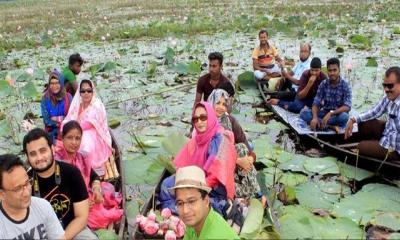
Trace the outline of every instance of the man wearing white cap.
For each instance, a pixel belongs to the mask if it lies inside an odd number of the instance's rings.
[[[221,216],[210,207],[210,200],[208,194],[211,190],[211,188],[207,186],[204,171],[200,168],[196,166],[186,166],[178,169],[176,174],[175,185],[171,190],[175,190],[176,201],[176,205],[179,216],[183,221],[187,227],[184,239],[239,239],[239,236],[235,232]]]

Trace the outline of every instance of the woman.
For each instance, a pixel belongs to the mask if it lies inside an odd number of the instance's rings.
[[[224,89],[214,89],[207,101],[213,106],[219,122],[225,129],[233,132],[235,141],[235,145],[238,157],[236,161],[237,167],[234,174],[236,189],[236,197],[248,199],[254,197],[261,197],[260,187],[256,177],[257,173],[253,164],[256,158],[255,153],[251,149],[244,132],[239,124],[233,116],[229,115],[227,111],[229,107],[229,95]]]
[[[62,133],[62,142],[58,140],[54,150],[55,159],[66,162],[76,167],[80,170],[89,193],[90,207],[88,224],[91,229],[105,228],[111,223],[119,221],[122,215],[122,211],[119,207],[119,204],[123,198],[119,197],[115,198],[115,191],[101,191],[107,188],[110,189],[110,187],[106,185],[110,183],[101,183],[97,174],[93,170],[91,166],[91,162],[89,161],[78,151],[80,147],[83,132],[80,124],[76,121],[69,121],[63,126]],[[102,196],[104,192],[105,197]]]
[[[210,195],[211,203],[214,209],[223,215],[226,214],[225,210],[226,204],[228,199],[233,200],[235,193],[234,176],[234,172],[236,161],[236,153],[234,145],[234,141],[232,133],[221,128],[212,106],[206,102],[201,102],[196,104],[192,114],[192,122],[195,129],[192,137],[189,141],[177,155],[174,160],[174,164],[177,168],[194,165],[198,166],[204,170],[206,174],[207,185],[212,188]],[[174,176],[163,181],[159,198],[162,208],[167,208],[175,209],[174,199],[168,189],[174,185]]]
[[[44,91],[41,101],[41,111],[45,127],[45,129],[49,134],[54,143],[56,139],[60,139],[60,134],[59,132],[61,123],[68,112],[72,100],[72,96],[68,93],[66,91],[64,87],[64,77],[56,70],[54,70],[49,77],[48,83]]]
[[[73,100],[68,114],[63,123],[66,123],[72,120],[76,120],[79,123],[83,130],[82,143],[79,151],[85,156],[85,159],[91,163],[93,168],[99,176],[104,176],[106,172],[106,167],[105,163],[112,154],[111,136],[108,128],[105,107],[99,98],[97,98],[93,83],[89,80],[82,80],[79,85],[77,93]]]

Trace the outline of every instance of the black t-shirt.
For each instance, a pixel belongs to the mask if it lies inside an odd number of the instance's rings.
[[[67,163],[56,161],[56,162],[60,167],[60,175],[61,181],[59,185],[56,184],[56,178],[55,174],[54,174],[48,178],[42,178],[37,175],[39,185],[40,197],[45,199],[49,201],[58,217],[62,222],[64,229],[68,226],[71,221],[75,218],[73,204],[88,199],[88,193],[83,178],[79,169]],[[32,186],[32,191],[34,195],[34,186]]]
[[[211,77],[210,73],[207,73],[199,78],[196,89],[197,93],[203,94],[203,100],[206,101],[213,90],[219,87],[219,85],[223,82],[229,82],[229,81],[222,73],[220,79],[220,80],[216,87],[215,88],[210,84]]]

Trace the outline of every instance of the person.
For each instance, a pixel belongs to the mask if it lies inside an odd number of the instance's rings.
[[[302,75],[305,71],[310,69],[311,60],[310,56],[311,52],[311,45],[307,43],[304,43],[300,44],[300,50],[299,57],[300,61],[296,64],[292,70],[288,72],[286,68],[282,66],[282,76],[286,79],[290,81],[293,85],[294,90],[297,91],[298,87],[301,83],[301,79],[300,79]]]
[[[79,53],[76,53],[69,56],[69,65],[63,69],[62,73],[65,79],[66,83],[65,82],[66,91],[70,93],[73,97],[74,96],[78,86],[77,81],[77,75],[81,72],[81,68],[84,62],[82,58]]]
[[[209,65],[209,72],[199,78],[197,83],[195,100],[193,106],[195,106],[198,102],[202,101],[207,101],[208,97],[214,89],[224,82],[229,82],[228,78],[224,76],[222,72],[223,56],[220,52],[213,52],[208,55]]]
[[[227,112],[229,101],[229,94],[225,91],[221,89],[215,89],[208,98],[208,102],[213,106],[220,125],[225,129],[233,132],[237,154],[236,167],[234,178],[235,178],[235,197],[248,199],[254,197],[261,197],[259,184],[257,181],[257,172],[254,166],[254,163],[256,159],[256,154],[252,150],[248,142],[246,135],[240,125],[234,117]]]
[[[363,140],[358,144],[359,154],[378,158],[383,160],[386,159],[390,161],[400,161],[400,80],[400,68],[396,66],[397,67],[390,67],[385,73],[385,77],[382,85],[384,89],[386,96],[381,99],[373,108],[357,116],[350,118],[347,124],[344,137],[347,139],[352,136],[353,124],[358,122],[358,138]],[[377,119],[385,113],[388,115],[387,122]]]
[[[323,81],[319,86],[313,102],[312,109],[304,108],[300,113],[300,118],[309,124],[312,130],[321,129],[325,129],[328,127],[332,127],[337,132],[339,131],[338,127],[345,127],[349,116],[348,112],[350,111],[352,102],[351,97],[351,90],[348,84],[340,75],[340,61],[336,58],[332,58],[327,61],[328,76],[329,78]]]
[[[45,200],[31,196],[31,191],[32,179],[28,177],[27,172],[21,160],[18,156],[11,154],[0,155],[0,239],[65,239],[64,231],[61,225],[52,209],[51,205]]]
[[[192,122],[195,129],[191,139],[180,151],[175,157],[173,163],[177,169],[187,166],[195,165],[201,168],[205,171],[208,186],[212,188],[210,195],[214,209],[222,215],[226,215],[225,208],[230,202],[227,200],[233,200],[235,195],[235,191],[234,174],[236,162],[236,152],[234,144],[234,138],[232,132],[223,129],[219,123],[214,110],[210,104],[206,102],[200,102],[194,107],[192,115]],[[173,175],[162,182],[160,195],[159,198],[162,208],[169,208],[176,212],[174,204],[174,197],[168,192],[168,188],[173,187],[175,175]]]
[[[64,85],[64,78],[61,73],[55,70],[50,74],[48,82],[41,100],[41,111],[45,127],[45,129],[49,134],[53,142],[60,137],[60,126],[62,121],[67,114],[72,101],[72,96],[65,90]]]
[[[270,83],[268,80],[275,81],[273,84],[280,85],[277,81],[281,81],[281,74],[280,67],[275,62],[276,60],[279,64],[283,65],[283,60],[280,56],[277,49],[268,42],[268,36],[269,38],[268,32],[264,29],[260,30],[258,35],[260,44],[253,50],[252,56],[254,73],[256,80],[260,81],[264,80]]]
[[[79,169],[69,164],[54,160],[52,149],[52,142],[48,135],[43,129],[35,128],[26,134],[23,140],[23,150],[27,157],[28,162],[32,169],[32,176],[34,179],[32,190],[35,196],[43,198],[49,201],[63,226],[65,230],[65,235],[66,239],[97,239],[97,237],[87,226],[89,208],[88,193],[83,179]]]
[[[92,168],[90,162],[86,160],[82,154],[78,151],[81,143],[82,135],[83,131],[78,122],[72,120],[64,125],[62,131],[62,142],[58,140],[54,147],[54,157],[56,160],[63,161],[77,167],[80,171],[84,180],[89,196],[90,205],[88,226],[92,229],[100,228],[105,225],[107,226],[112,223],[120,220],[122,215],[122,211],[119,207],[119,203],[122,199],[119,197],[115,197],[119,201],[111,201],[107,198],[103,198],[102,185],[112,185],[109,183],[101,183],[99,177]],[[101,224],[96,223],[100,215],[102,216]],[[119,196],[113,190],[110,195]]]
[[[327,77],[321,70],[321,60],[316,57],[311,60],[311,69],[304,72],[301,77],[299,81],[299,88],[296,95],[297,95],[294,101],[290,101],[282,100],[275,98],[270,99],[267,103],[273,105],[277,105],[291,112],[298,113],[306,106],[311,108],[316,94],[319,86],[323,80],[327,79]]]
[[[84,155],[85,159],[91,163],[93,168],[100,177],[104,176],[106,173],[106,163],[112,154],[112,142],[107,123],[107,118],[105,108],[101,100],[97,97],[93,83],[89,80],[86,79],[81,81],[78,87],[79,94],[74,97],[68,114],[63,123],[64,124],[72,120],[78,121],[83,130],[82,141],[80,148],[80,152]]]
[[[176,205],[179,216],[186,225],[184,240],[203,239],[239,239],[239,237],[223,218],[210,207],[210,199],[209,195],[211,188],[207,186],[205,174],[203,170],[197,166],[186,166],[178,169],[176,173],[175,184],[171,190],[174,191],[176,198]]]
[[[221,89],[227,92],[229,96],[229,98],[227,104],[226,104],[228,108],[227,111],[230,114],[232,111],[233,106],[234,102],[235,89],[234,85],[230,82],[224,82],[220,84],[219,84],[217,88],[217,89]]]

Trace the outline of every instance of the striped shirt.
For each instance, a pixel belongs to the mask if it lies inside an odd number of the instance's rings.
[[[335,86],[331,85],[329,79],[324,80],[319,86],[317,93],[314,99],[313,105],[315,105],[325,110],[335,110],[341,106],[345,105],[351,108],[352,103],[351,96],[351,91],[350,87],[346,81],[341,77],[340,78],[339,83]]]
[[[384,131],[379,143],[383,147],[387,149],[392,149],[396,151],[400,154],[400,95],[394,101],[390,101],[386,96],[376,105],[370,110],[364,113],[363,113],[356,117],[357,123],[363,122],[378,118],[386,113],[388,115],[388,119],[386,122]]]

